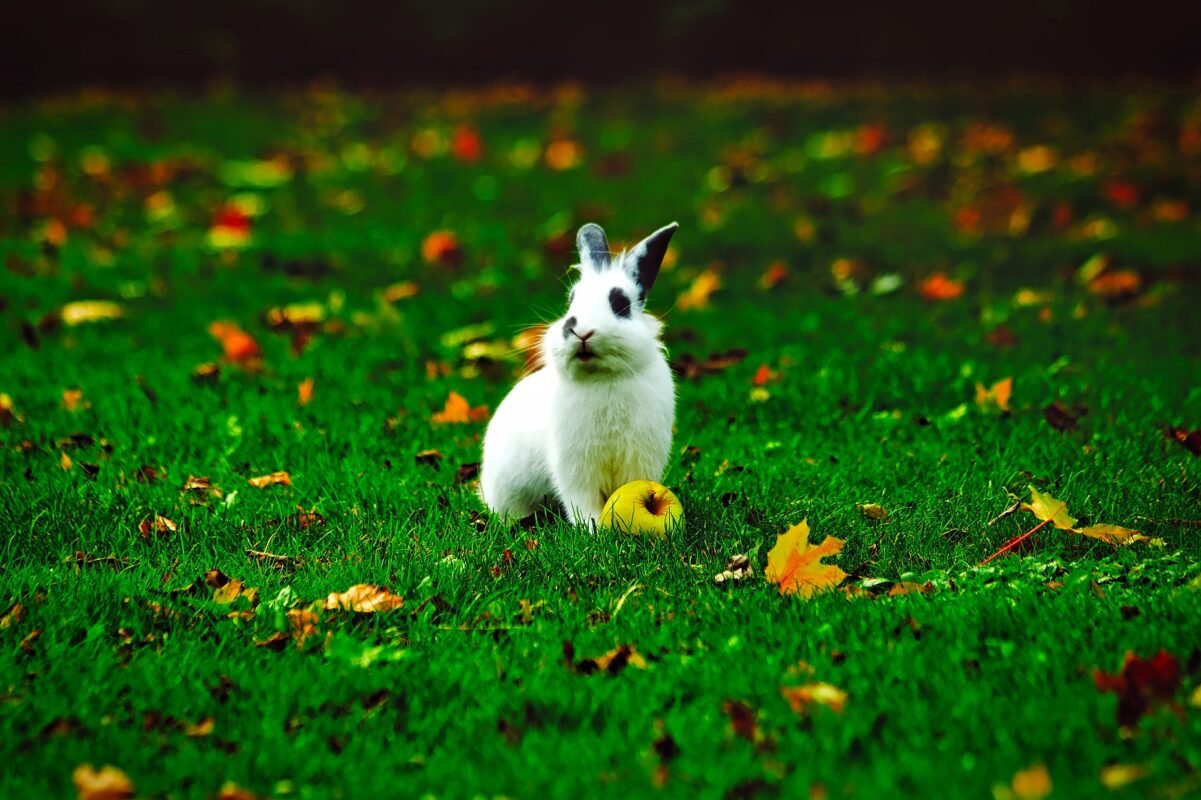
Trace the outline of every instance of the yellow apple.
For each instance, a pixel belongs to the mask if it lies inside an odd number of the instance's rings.
[[[669,489],[654,481],[642,480],[628,483],[617,489],[606,502],[601,515],[601,528],[615,529],[635,535],[644,534],[665,538],[668,533],[684,522],[683,506],[675,495]]]

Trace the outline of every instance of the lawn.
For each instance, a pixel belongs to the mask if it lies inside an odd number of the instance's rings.
[[[1201,432],[1201,191],[1201,103],[1185,88],[831,86],[745,81],[605,90],[503,86],[466,92],[352,93],[329,87],[265,94],[218,88],[197,95],[76,93],[0,106],[0,487],[0,796],[92,796],[82,764],[118,768],[144,797],[594,796],[865,797],[1184,797],[1201,795]],[[524,368],[513,339],[563,312],[577,227],[593,220],[626,245],[675,219],[681,226],[648,306],[663,317],[678,390],[674,456],[664,479],[686,506],[687,525],[664,541],[578,529],[551,513],[524,527],[488,519],[473,486],[486,416]],[[806,519],[815,543],[836,536],[845,581],[809,598],[764,579],[775,537]],[[1084,527],[1107,523],[1141,533],[1122,547],[1049,524],[988,561],[1041,520],[1014,504],[1047,492]],[[373,612],[328,607],[358,583],[386,588]],[[714,582],[732,556],[749,556],[750,578]],[[455,392],[472,410],[443,416]]]

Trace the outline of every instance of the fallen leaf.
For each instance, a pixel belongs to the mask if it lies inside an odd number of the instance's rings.
[[[62,393],[62,404],[64,409],[71,412],[75,412],[81,408],[88,408],[91,404],[84,401],[82,389],[65,389]]]
[[[647,664],[644,658],[632,645],[626,644],[620,645],[602,655],[592,658],[586,658],[576,662],[574,658],[574,646],[569,642],[564,642],[564,659],[570,670],[586,675],[598,672],[604,672],[610,675],[616,675],[628,666],[640,669],[647,669]]]
[[[846,692],[831,684],[823,682],[816,682],[798,686],[786,687],[781,687],[780,692],[796,713],[807,713],[813,705],[822,705],[830,708],[836,712],[841,713],[845,707],[848,697]]]
[[[148,518],[142,520],[139,525],[139,531],[142,538],[148,538],[154,535],[162,535],[176,532],[178,526],[173,521],[161,515],[155,514],[152,519]]]
[[[752,707],[742,701],[725,700],[722,704],[722,711],[730,720],[735,735],[753,743],[759,741],[760,733],[755,711]]]
[[[208,477],[189,476],[181,489],[181,493],[191,493],[194,497],[206,499],[209,497],[221,498],[224,494],[219,488],[213,485]]]
[[[847,574],[837,566],[821,564],[821,559],[835,555],[842,549],[844,541],[828,535],[819,546],[811,546],[808,541],[809,529],[806,520],[789,528],[786,533],[778,535],[776,544],[768,554],[768,563],[765,573],[766,580],[779,586],[780,594],[798,593],[807,599],[819,592],[834,588],[846,578]]]
[[[964,284],[960,281],[951,279],[944,272],[936,272],[923,280],[919,286],[919,292],[922,298],[928,301],[947,301],[956,299],[964,293]]]
[[[1123,666],[1118,674],[1110,675],[1098,669],[1094,669],[1094,681],[1099,691],[1115,693],[1118,697],[1116,716],[1119,726],[1130,727],[1136,726],[1142,716],[1155,707],[1166,703],[1172,700],[1181,683],[1181,673],[1179,664],[1174,656],[1162,649],[1152,658],[1142,658],[1129,651],[1125,655]]]
[[[676,305],[679,310],[701,309],[708,306],[712,295],[720,288],[722,284],[720,274],[712,267],[699,274],[679,297]]]
[[[29,653],[33,651],[33,644],[40,636],[42,632],[40,629],[34,629],[21,640],[18,647],[24,652]]]
[[[276,485],[292,485],[289,473],[286,471],[277,471],[272,473],[260,476],[248,478],[248,481],[253,487],[261,489]]]
[[[435,413],[431,418],[433,422],[441,424],[461,424],[486,420],[490,414],[486,404],[472,408],[466,398],[454,391],[450,391],[445,405],[442,411]]]
[[[1198,429],[1190,431],[1181,427],[1172,427],[1166,430],[1167,437],[1179,443],[1196,456],[1201,456],[1201,429]],[[3,403],[4,395],[0,395],[0,421],[3,421]]]
[[[124,312],[119,304],[109,301],[94,301],[77,301],[66,304],[58,311],[58,316],[64,325],[73,326],[121,318]]]
[[[864,516],[870,520],[877,521],[884,520],[889,516],[889,512],[881,505],[874,503],[869,503],[865,504],[857,504],[857,506],[862,512]]]
[[[1087,284],[1089,292],[1107,299],[1118,299],[1133,296],[1140,290],[1142,281],[1138,273],[1132,270],[1126,269],[1122,270],[1105,271],[1091,280]]]
[[[1030,486],[1031,501],[1022,504],[1021,509],[1033,512],[1038,519],[1045,521],[1049,520],[1054,527],[1064,530],[1075,532],[1077,519],[1069,515],[1066,509],[1066,503],[1060,501],[1048,494],[1044,494]]]
[[[210,717],[206,717],[193,724],[187,724],[184,729],[184,734],[190,738],[201,738],[210,736],[215,726],[214,718]]]
[[[765,363],[758,368],[752,380],[752,384],[757,387],[761,387],[778,379],[780,374],[770,369]]]
[[[105,766],[98,770],[94,769],[91,764],[82,764],[73,771],[73,782],[77,791],[79,800],[120,800],[131,797],[134,792],[134,785],[124,772],[113,766]]]
[[[976,391],[975,402],[983,408],[994,408],[1002,412],[1009,412],[1013,385],[1013,380],[1010,376],[995,383],[987,389],[982,383],[976,383]]]
[[[994,786],[993,793],[995,800],[1042,800],[1052,793],[1052,783],[1049,774],[1043,765],[1035,765],[1015,774],[1009,786],[999,784]]]
[[[345,593],[330,593],[325,602],[325,609],[344,610],[353,611],[359,613],[372,613],[395,610],[403,607],[404,599],[384,588],[371,584],[357,584],[349,588]]]
[[[6,629],[20,622],[24,616],[24,606],[19,603],[14,603],[0,619],[0,629]]]
[[[730,581],[743,581],[753,576],[754,570],[750,560],[746,555],[736,554],[729,559],[724,570],[714,576],[714,582],[720,584]]]
[[[547,167],[556,171],[561,171],[573,168],[583,162],[583,150],[579,143],[573,140],[560,138],[552,141],[547,144],[543,157]]]
[[[444,456],[436,449],[428,449],[418,452],[415,456],[416,463],[431,466],[438,467]]]
[[[422,243],[422,256],[426,263],[433,265],[456,266],[462,261],[463,251],[457,236],[451,231],[441,230],[432,232],[426,236]]]
[[[260,360],[262,355],[261,349],[254,338],[234,323],[218,321],[210,324],[209,333],[221,343],[224,353],[224,358],[231,363],[246,365],[250,365]]]
[[[1122,546],[1135,543],[1149,541],[1149,537],[1136,530],[1130,529],[1115,525],[1105,524],[1098,524],[1076,530],[1076,532],[1088,537],[1104,541],[1115,546]]]
[[[1103,786],[1112,791],[1118,790],[1145,777],[1150,772],[1145,765],[1137,764],[1111,764],[1101,769],[1099,779]]]
[[[420,291],[417,284],[409,281],[405,281],[390,285],[381,291],[381,298],[388,303],[394,303],[416,296]]]
[[[734,348],[729,350],[712,353],[703,361],[699,361],[695,356],[685,353],[675,359],[671,365],[674,372],[682,378],[697,379],[707,375],[716,374],[742,362],[748,356],[748,351],[741,348]]]
[[[209,245],[217,249],[238,248],[246,246],[250,242],[251,230],[251,216],[236,203],[227,203],[217,210],[208,234]]]
[[[15,422],[19,423],[24,421],[24,418],[16,412],[12,398],[6,393],[0,393],[0,425],[9,426]]]
[[[1044,418],[1055,430],[1066,431],[1074,430],[1077,426],[1079,418],[1088,411],[1080,406],[1069,408],[1059,401],[1055,401],[1043,409]]]
[[[789,274],[788,266],[783,262],[773,262],[758,280],[757,284],[761,290],[770,290],[776,288],[788,278]]]
[[[314,389],[314,378],[307,378],[298,385],[297,396],[298,405],[302,407],[307,406],[312,400]]]

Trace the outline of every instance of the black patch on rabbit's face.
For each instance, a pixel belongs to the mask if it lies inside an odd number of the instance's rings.
[[[620,288],[614,287],[609,294],[609,303],[612,310],[615,315],[622,318],[629,318],[631,315],[631,301],[628,295]]]

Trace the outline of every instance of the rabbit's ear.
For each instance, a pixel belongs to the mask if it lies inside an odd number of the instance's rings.
[[[581,227],[577,235],[577,246],[582,262],[597,271],[601,271],[607,268],[611,262],[611,258],[608,241],[602,228],[594,223],[587,223]]]
[[[624,266],[631,279],[638,285],[640,294],[639,301],[643,303],[658,274],[670,240],[679,226],[674,222],[653,233],[625,254]]]

